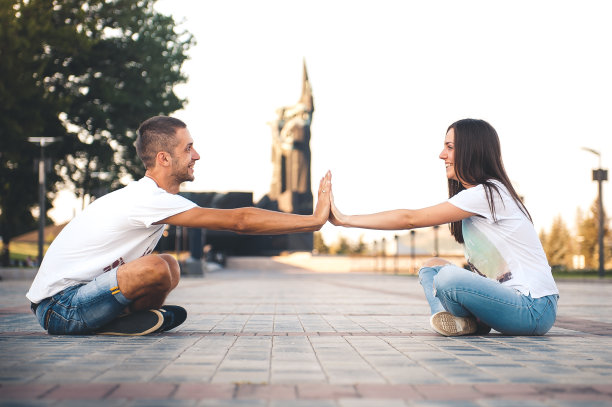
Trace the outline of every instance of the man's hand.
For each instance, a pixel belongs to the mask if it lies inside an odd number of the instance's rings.
[[[320,220],[322,226],[328,219],[330,211],[331,178],[331,173],[329,170],[321,180],[318,191],[317,203],[314,210],[313,215],[317,220]]]

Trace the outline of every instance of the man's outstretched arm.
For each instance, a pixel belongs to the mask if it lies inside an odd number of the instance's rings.
[[[250,207],[231,209],[217,209],[197,207],[156,222],[160,224],[167,224],[197,228],[203,228],[211,230],[223,230],[246,234],[278,234],[315,231],[320,229],[325,223],[329,217],[330,203],[331,174],[328,172],[320,181],[317,204],[312,215],[299,215],[273,211]]]

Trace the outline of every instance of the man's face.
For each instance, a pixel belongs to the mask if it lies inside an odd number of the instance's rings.
[[[193,140],[189,132],[186,128],[181,128],[176,130],[176,136],[178,140],[178,144],[172,154],[172,174],[179,183],[186,181],[192,181],[195,179],[194,174],[194,169],[195,161],[199,160],[200,156],[193,147]]]

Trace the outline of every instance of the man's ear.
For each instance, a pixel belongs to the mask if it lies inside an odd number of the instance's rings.
[[[163,167],[170,166],[171,164],[171,157],[169,153],[164,151],[159,151],[156,156],[156,164]]]

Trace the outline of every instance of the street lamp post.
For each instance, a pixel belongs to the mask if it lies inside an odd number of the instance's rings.
[[[396,249],[395,254],[395,261],[394,268],[395,274],[397,274],[399,270],[399,237],[396,233],[394,236]]]
[[[44,248],[44,231],[46,220],[46,210],[45,206],[46,190],[46,166],[44,152],[44,146],[57,140],[55,137],[29,137],[27,141],[40,144],[40,159],[38,164],[39,180],[39,208],[40,212],[39,217],[38,248],[38,265],[40,266],[43,258]]]
[[[593,177],[592,175],[593,181],[598,181],[598,235],[599,267],[598,272],[600,278],[603,278],[605,274],[604,263],[605,263],[604,258],[604,215],[603,206],[602,183],[607,180],[607,170],[601,168],[601,156],[600,152],[589,148],[583,147],[583,150],[590,152],[598,156],[599,162],[598,168],[592,171]]]
[[[434,237],[434,257],[439,257],[439,244],[438,233],[439,225],[435,225],[434,227],[433,225]]]
[[[382,267],[382,271],[385,272],[386,270],[386,238],[384,237],[382,238],[381,249],[381,253]]]
[[[378,246],[377,246],[378,244],[376,240],[373,241],[373,246],[374,264],[374,271],[377,271],[378,269]]]
[[[411,271],[414,272],[416,271],[415,250],[415,237],[416,231],[414,230],[410,230],[410,245],[411,265]]]

